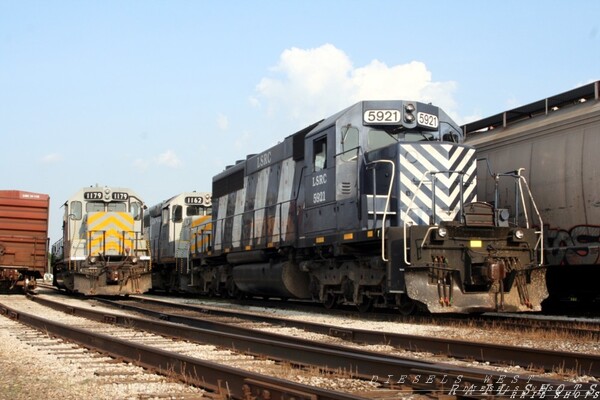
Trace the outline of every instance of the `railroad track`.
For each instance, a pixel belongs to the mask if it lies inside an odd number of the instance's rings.
[[[100,300],[101,302],[156,318],[199,328],[208,329],[226,334],[251,335],[255,331],[240,327],[238,322],[223,324],[206,320],[206,315],[213,314],[239,321],[246,320],[280,326],[284,326],[335,337],[355,343],[376,345],[383,344],[411,351],[426,352],[450,357],[504,365],[523,365],[548,372],[560,370],[570,370],[580,374],[588,374],[595,377],[600,377],[600,356],[560,351],[537,349],[460,340],[383,332],[368,330],[344,328],[329,325],[264,315],[236,310],[227,310],[192,305],[176,304],[159,300],[135,298],[131,300],[120,301]],[[182,309],[196,313],[196,317],[191,317],[182,312]]]
[[[466,315],[462,316],[438,315],[420,315],[404,316],[384,310],[379,310],[373,313],[360,313],[343,308],[326,310],[320,304],[302,301],[286,301],[251,299],[245,299],[243,305],[248,306],[271,308],[276,307],[288,310],[296,310],[313,314],[330,315],[368,320],[416,324],[432,324],[442,326],[476,328],[486,330],[504,330],[508,332],[533,332],[550,336],[558,336],[570,339],[600,340],[600,318],[574,318],[523,313],[519,314],[488,313],[478,316]],[[237,304],[234,300],[229,299],[225,300],[213,299],[215,303],[220,303],[224,305]],[[143,299],[149,302],[156,296],[141,295],[130,298]],[[50,285],[38,284],[39,287],[56,291],[57,289]]]
[[[11,319],[0,316],[0,333],[2,361],[0,365],[0,374],[2,378],[0,385],[0,398],[13,400],[38,398],[42,395],[49,399],[141,399],[157,399],[161,398],[182,399],[199,399],[204,391],[132,364],[98,353],[87,348],[22,323],[20,319],[23,315],[14,311],[9,311],[4,308],[2,312]],[[12,297],[9,302],[15,303]]]
[[[213,346],[201,346],[172,340],[177,335],[158,336],[147,332],[141,333],[138,327],[133,328],[133,322],[129,317],[122,315],[112,315],[105,312],[96,313],[56,302],[55,306],[72,315],[59,317],[51,314],[47,306],[36,305],[35,314],[43,314],[52,319],[44,318],[23,311],[26,306],[22,304],[12,307],[0,304],[0,314],[41,331],[51,336],[56,336],[76,343],[110,357],[127,361],[151,370],[202,388],[207,391],[209,397],[241,399],[295,398],[299,400],[319,399],[328,400],[357,400],[362,398],[353,394],[310,386],[273,377],[283,368],[263,358],[255,360],[255,364],[260,364],[269,371],[271,375],[267,375],[225,365],[224,359],[238,358],[235,362],[240,363],[250,358],[246,356],[233,356],[228,351],[222,354]],[[57,319],[69,319],[67,323],[56,322]],[[201,351],[201,356],[191,356],[185,354],[198,354]],[[79,315],[86,316],[85,323]],[[118,320],[122,327],[115,327]],[[94,322],[88,321],[92,314]],[[217,360],[207,361],[211,356]],[[85,328],[78,327],[83,324]]]
[[[350,371],[354,377],[378,383],[382,386],[397,390],[425,391],[430,393],[472,397],[480,397],[483,390],[488,395],[497,390],[505,392],[511,388],[503,382],[507,375],[475,368],[459,367],[451,365],[410,360],[335,346],[295,341],[283,338],[279,335],[268,335],[254,331],[244,336],[241,332],[231,333],[222,331],[210,332],[215,329],[212,322],[212,329],[184,328],[180,322],[176,324],[101,312],[93,312],[88,308],[80,308],[36,296],[35,300],[63,310],[70,314],[81,315],[92,319],[129,326],[156,332],[169,337],[179,337],[191,341],[210,342],[219,346],[226,346],[243,349],[250,353],[295,364],[312,365],[321,369]],[[591,386],[581,386],[557,380],[533,376],[524,376],[510,375],[512,389],[528,387],[533,391],[543,387],[546,392],[567,389],[589,391]],[[162,312],[156,316],[165,320],[175,318]],[[322,393],[318,398],[326,398]],[[253,392],[260,390],[253,387]]]
[[[481,316],[476,321],[479,327],[496,328],[517,331],[529,330],[539,332],[543,331],[548,334],[555,334],[563,336],[567,338],[583,338],[596,341],[600,340],[600,319],[568,318],[553,317],[541,315],[513,314],[495,314],[492,313]]]
[[[367,320],[417,324],[434,324],[440,326],[463,327],[485,329],[500,329],[509,332],[534,332],[551,336],[560,336],[566,339],[573,339],[600,340],[600,318],[571,317],[533,313],[523,313],[519,314],[509,313],[487,313],[480,315],[414,315],[406,316],[387,310],[377,309],[369,313],[360,313],[352,307],[344,307],[326,310],[320,304],[304,301],[287,301],[252,299],[244,299],[242,303],[230,299],[224,300],[211,298],[211,302],[226,304],[238,304],[247,306],[271,308],[275,307],[292,311],[308,312],[312,314],[329,315]],[[136,297],[150,299],[158,297],[151,295],[144,295]]]
[[[289,308],[308,312],[352,317],[358,315],[363,319],[377,321],[394,321],[400,323],[423,324],[433,324],[441,326],[466,327],[484,329],[499,329],[511,332],[533,331],[550,336],[561,336],[567,339],[580,338],[591,340],[600,340],[600,318],[576,318],[524,313],[520,314],[488,313],[476,316],[472,315],[418,315],[404,316],[397,313],[392,313],[387,310],[378,310],[374,313],[361,313],[344,309],[334,310],[324,310],[320,304],[303,303],[299,302],[292,304],[288,301],[278,303],[284,310]],[[259,307],[272,307],[273,301],[256,300],[244,301]]]

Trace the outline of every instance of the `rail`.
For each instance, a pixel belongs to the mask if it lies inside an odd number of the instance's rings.
[[[179,377],[180,381],[198,386],[215,393],[218,399],[279,399],[288,399],[294,397],[298,400],[359,400],[364,398],[350,394],[317,388],[243,370],[156,348],[65,324],[22,312],[0,304],[0,314],[16,320],[50,335],[57,336],[77,343],[83,346],[161,373]],[[130,322],[129,318],[121,315],[103,315],[101,321],[115,323],[120,320],[126,325]],[[73,315],[77,307],[64,306]],[[263,395],[266,391],[270,396]]]
[[[368,163],[366,166],[367,169],[372,168],[373,170],[373,200],[374,222],[376,228],[376,209],[375,205],[376,197],[376,184],[374,167],[378,164],[382,163],[391,165],[391,176],[389,182],[385,205],[382,217],[381,234],[381,257],[382,261],[387,262],[388,260],[385,255],[385,238],[386,226],[385,226],[393,188],[395,181],[395,165],[394,161],[390,160],[380,159]]]
[[[582,371],[593,376],[600,376],[600,356],[567,352],[506,345],[491,343],[481,343],[452,339],[358,329],[346,327],[337,327],[326,324],[283,318],[239,310],[233,310],[186,304],[176,304],[166,301],[146,298],[142,296],[132,298],[137,304],[124,304],[120,301],[102,299],[101,302],[134,312],[164,319],[178,324],[214,330],[219,330],[220,334],[247,336],[256,336],[254,329],[241,327],[237,324],[221,324],[204,317],[208,315],[219,316],[288,327],[335,337],[361,344],[379,345],[383,343],[410,351],[423,351],[435,354],[443,354],[451,357],[488,362],[510,364],[515,363],[549,371],[559,368]],[[597,338],[600,334],[599,330],[586,330],[580,334],[585,337]],[[261,332],[260,339],[281,339],[280,335]],[[159,311],[153,311],[144,305],[173,308],[173,313],[168,313],[163,309]],[[202,318],[190,317],[188,311],[196,311]],[[502,321],[493,321],[495,328],[504,327]],[[374,355],[368,351],[363,352],[356,350],[361,355]],[[238,343],[235,348],[245,348],[242,343]],[[564,333],[573,333],[571,329],[566,329]],[[547,332],[558,332],[550,327]],[[312,342],[313,347],[320,345]],[[529,329],[521,326],[517,329]],[[540,328],[539,322],[535,327]],[[324,348],[329,345],[321,344]]]
[[[299,364],[320,366],[327,365],[326,369],[350,369],[355,376],[383,383],[389,379],[389,373],[411,376],[415,374],[438,377],[445,376],[452,382],[467,383],[476,387],[483,386],[506,375],[479,368],[465,367],[398,357],[334,345],[330,345],[281,335],[264,333],[257,337],[255,330],[241,328],[235,324],[221,324],[201,318],[192,318],[171,314],[167,314],[163,311],[155,312],[160,318],[170,322],[163,322],[81,308],[35,297],[35,301],[47,303],[51,302],[67,312],[95,320],[131,326],[170,337],[178,337],[195,342],[206,342],[236,349],[244,349],[253,354],[262,354],[279,359],[289,360]],[[530,375],[515,375],[511,382],[520,387],[528,386],[553,388],[575,386],[566,382]],[[417,381],[409,385],[416,389],[437,392],[445,392],[451,390],[451,386],[437,380]],[[529,355],[524,357],[533,361],[530,349],[522,349]],[[589,364],[594,365],[597,357],[590,356]],[[442,347],[448,347],[448,343],[442,339]],[[192,359],[192,365],[197,366],[198,360]],[[564,367],[564,360],[555,361]],[[137,311],[148,312],[148,310],[137,308]],[[200,371],[199,367],[188,371]],[[305,391],[304,386],[295,389]],[[296,385],[281,380],[287,385]],[[577,368],[584,369],[580,363]]]

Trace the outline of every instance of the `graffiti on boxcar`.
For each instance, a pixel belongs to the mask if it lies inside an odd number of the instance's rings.
[[[552,265],[589,265],[599,263],[600,235],[600,226],[594,225],[579,225],[571,228],[569,230],[544,227],[545,250],[546,263]]]

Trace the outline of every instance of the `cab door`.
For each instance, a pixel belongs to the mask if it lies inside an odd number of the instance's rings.
[[[335,173],[334,150],[333,144],[335,128],[331,128],[306,138],[306,171],[304,181],[305,205],[303,223],[304,231],[306,235],[326,234],[335,231],[337,224],[337,219],[335,195]]]

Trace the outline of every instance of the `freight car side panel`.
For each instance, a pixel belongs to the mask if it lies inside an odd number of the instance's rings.
[[[43,194],[12,190],[14,191],[0,191],[0,267],[7,268],[26,268],[38,271],[40,275],[44,274],[47,264],[47,246],[49,207],[49,195]]]
[[[600,164],[599,160],[600,156],[600,120],[595,123],[584,127],[583,132],[582,154],[580,160],[573,156],[573,162],[580,162],[582,165],[582,185],[583,191],[582,195],[585,208],[586,224],[593,224],[600,225]]]
[[[588,224],[591,216],[585,211],[588,207],[584,198],[585,189],[583,180],[584,172],[582,158],[583,144],[585,140],[585,136],[581,128],[569,128],[557,134],[549,135],[542,140],[535,141],[532,146],[532,160],[530,181],[535,192],[542,203],[542,217],[552,227],[565,227],[575,224]]]

